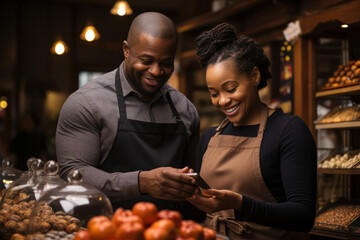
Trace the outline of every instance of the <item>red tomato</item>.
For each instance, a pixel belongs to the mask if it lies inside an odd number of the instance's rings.
[[[91,238],[91,240],[109,240],[114,238],[115,237],[116,229],[116,225],[111,221],[108,218],[104,219],[99,219],[99,221],[96,221],[96,219],[92,221],[90,220],[88,224],[88,230],[90,234]]]
[[[104,222],[105,221],[109,221],[109,219],[105,216],[94,216],[96,217],[92,217],[89,221],[87,225],[88,230],[90,228],[91,228],[92,225],[96,223]]]
[[[128,222],[121,224],[118,228],[115,235],[115,238],[118,239],[123,240],[121,239],[132,240],[142,240],[144,237],[144,227],[142,223],[136,222]]]
[[[124,212],[125,210],[126,212],[126,210],[120,207],[121,208],[116,209],[115,213],[114,211],[114,216],[117,215],[118,215]]]
[[[122,224],[128,222],[137,222],[143,225],[143,222],[141,218],[133,213],[129,210],[125,210],[121,208],[120,208],[116,210],[112,218],[112,222],[116,224],[115,225],[119,227]]]
[[[169,234],[170,239],[175,239],[176,235],[176,226],[174,222],[172,220],[168,219],[161,219],[159,220],[154,222],[151,226],[151,228],[160,228],[166,230]]]
[[[203,231],[204,233],[204,240],[216,240],[216,234],[215,230],[208,228],[204,227]]]
[[[185,237],[177,236],[175,240],[197,240],[195,238],[191,237],[183,238]]]
[[[179,236],[187,238],[192,237],[196,239],[197,240],[204,240],[204,238],[203,227],[199,224],[191,220],[185,220],[184,222],[183,220],[179,230]]]
[[[78,231],[73,240],[90,240],[90,235],[88,231],[86,230],[81,230],[79,231]]]
[[[170,232],[163,228],[154,228],[150,227],[146,229],[144,233],[145,240],[173,240],[176,238],[173,236],[171,236]]]
[[[159,210],[158,217],[161,219],[168,219],[172,220],[175,224],[178,229],[181,225],[182,218],[181,214],[177,211],[169,210],[161,210],[160,212]]]
[[[157,212],[158,214],[158,210],[155,204],[147,202],[138,202],[133,206],[132,211],[135,215],[139,216],[143,221],[145,226],[148,226],[154,222],[158,219]]]

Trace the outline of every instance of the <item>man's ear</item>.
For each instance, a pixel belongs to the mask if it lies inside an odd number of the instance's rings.
[[[124,58],[126,59],[128,58],[130,53],[129,50],[130,52],[129,47],[129,45],[125,39],[123,42],[123,50]]]

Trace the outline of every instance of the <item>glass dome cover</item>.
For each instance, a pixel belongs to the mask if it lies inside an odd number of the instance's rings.
[[[66,181],[65,181],[59,177],[58,172],[59,168],[58,163],[53,160],[48,160],[50,161],[46,162],[43,168],[43,172],[44,172],[41,176],[37,178],[37,182],[34,182],[34,188],[35,200],[38,200],[42,195],[44,193],[52,189],[66,184]]]
[[[9,187],[4,194],[1,203],[1,208],[5,204],[11,204],[26,200],[35,200],[33,191],[35,187],[40,181],[40,179],[44,174],[43,170],[44,164],[41,159],[36,159],[31,161],[31,171],[26,172],[22,175],[15,181]]]
[[[87,223],[92,217],[100,215],[111,217],[113,213],[112,206],[109,199],[99,190],[89,185],[82,183],[82,176],[78,170],[72,170],[68,176],[68,184],[63,185],[45,192],[37,202],[36,202],[30,217],[29,232],[26,239],[58,239],[59,237],[62,239],[72,239],[78,230],[86,227]]]
[[[13,163],[12,159],[8,158],[4,158],[3,160],[2,158],[2,167],[0,173],[1,173],[0,178],[1,176],[0,190],[5,189],[3,188],[7,189],[13,181],[17,180],[21,175],[22,173],[22,171],[13,167]]]
[[[22,173],[20,177],[17,181],[24,183],[28,181],[33,175],[33,173],[32,166],[33,162],[39,162],[36,164],[40,165],[39,164],[41,165],[40,160],[42,163],[42,160],[34,157],[32,157],[28,159],[26,164],[28,168],[28,170]],[[35,163],[34,166],[36,168],[38,168]]]
[[[0,234],[22,233],[26,233],[32,208],[34,204],[36,199],[34,191],[36,182],[37,184],[40,178],[43,174],[43,169],[44,163],[39,159],[28,160],[31,162],[31,171],[26,172],[21,175],[17,180],[13,182],[5,192],[1,200],[0,215]]]
[[[29,170],[22,173],[19,178],[14,181],[13,183],[15,184],[15,182],[26,182],[31,178],[32,174],[31,167],[31,163],[37,158],[31,158],[27,161],[27,165]],[[1,208],[2,199],[4,195],[6,190],[8,190],[9,189],[5,188],[4,183],[3,185],[4,180],[1,176],[0,189],[0,210]],[[0,232],[1,230],[1,221],[0,222]],[[0,173],[2,172],[2,168],[0,168]],[[11,187],[11,185],[8,186]],[[1,220],[1,216],[0,219]]]

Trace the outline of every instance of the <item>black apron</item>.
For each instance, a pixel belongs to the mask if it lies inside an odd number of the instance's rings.
[[[179,115],[174,105],[168,91],[166,96],[175,119],[177,123],[156,123],[127,119],[125,102],[123,94],[119,71],[118,68],[115,78],[115,85],[120,115],[118,122],[117,134],[109,155],[99,168],[104,171],[111,173],[116,172],[128,172],[142,170],[149,170],[160,167],[170,166],[176,168],[181,168],[187,165],[186,156],[188,140],[186,128]],[[138,197],[124,201],[116,201],[116,199],[111,199],[114,210],[120,207],[127,209],[131,209],[136,202],[143,201],[155,203],[159,209],[169,209],[178,210],[176,201],[163,200],[155,198],[147,194],[144,194]]]

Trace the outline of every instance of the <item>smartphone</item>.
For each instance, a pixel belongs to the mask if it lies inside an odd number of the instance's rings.
[[[196,183],[195,184],[199,187],[205,189],[210,189],[210,187],[203,179],[198,173],[186,173],[184,174],[190,176],[196,180]]]

